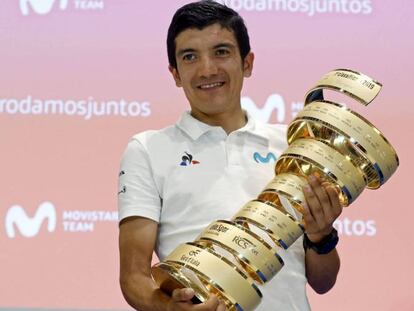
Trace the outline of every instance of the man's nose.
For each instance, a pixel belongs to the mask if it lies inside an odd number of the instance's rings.
[[[218,73],[218,67],[215,61],[215,60],[210,57],[204,57],[203,59],[202,57],[200,64],[199,73],[200,77],[205,77],[207,78]]]

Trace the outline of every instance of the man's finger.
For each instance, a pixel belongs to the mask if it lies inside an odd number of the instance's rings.
[[[310,185],[308,185],[304,187],[304,193],[308,209],[310,213],[320,229],[323,229],[324,225],[324,212],[318,198],[317,197],[312,188]]]
[[[220,301],[219,306],[218,306],[216,311],[225,311],[227,310],[225,305],[223,301]]]
[[[172,294],[172,300],[176,302],[186,302],[191,300],[194,296],[194,290],[190,288],[186,288],[182,289],[175,289]]]
[[[339,196],[337,189],[333,186],[330,186],[326,188],[326,190],[330,199],[332,205],[332,209],[333,215],[335,219],[342,213],[342,207],[340,203]]]
[[[302,204],[303,208],[303,219],[305,223],[305,228],[307,233],[314,233],[316,227],[317,229],[318,227],[318,226],[310,211],[308,206],[306,202],[305,202]]]
[[[217,311],[217,309],[219,306],[220,301],[218,299],[215,295],[210,295],[209,299],[202,304],[196,305],[194,308],[194,310],[213,310]]]
[[[331,184],[327,182],[323,182],[321,185],[321,189],[322,187],[324,194],[325,192],[327,202],[325,202],[322,206],[324,213],[324,218],[326,223],[331,225],[337,217],[335,209],[334,210],[335,206],[333,205],[334,199],[332,196],[333,192],[329,193],[329,189],[333,190],[335,194],[336,194],[335,190]]]
[[[319,178],[314,175],[309,176],[309,183],[313,190],[320,203],[321,207],[322,207],[324,212],[326,211],[326,207],[330,208],[330,200],[328,195],[326,192],[325,187],[323,187],[323,181]]]

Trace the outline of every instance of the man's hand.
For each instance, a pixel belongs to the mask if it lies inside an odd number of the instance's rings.
[[[303,218],[304,217],[306,233],[310,241],[315,243],[319,242],[332,231],[334,221],[338,218],[342,211],[342,207],[339,200],[339,190],[332,184],[313,174],[308,179],[309,185],[303,188],[306,201],[307,202],[303,204],[304,210]]]
[[[208,300],[201,304],[192,304],[191,300],[194,296],[194,290],[189,288],[179,289],[174,290],[172,294],[172,298],[169,305],[168,311],[226,311],[225,304],[221,301],[215,296],[211,295]]]
[[[339,200],[339,190],[332,184],[315,175],[311,175],[308,179],[309,185],[304,188],[304,194],[307,202],[303,204],[304,210],[303,214],[305,225],[306,234],[311,242],[317,243],[323,240],[332,231],[334,222],[342,212],[342,207]],[[306,276],[309,284],[317,293],[322,294],[327,292],[334,286],[340,267],[340,260],[336,248],[328,253],[320,255],[311,249],[305,253]]]
[[[151,275],[151,265],[157,234],[158,223],[152,220],[140,217],[130,217],[123,220],[120,225],[120,234],[119,238],[120,254],[120,283],[123,294],[126,300],[135,310],[148,311],[226,311],[225,304],[213,295],[206,301],[200,304],[193,304],[191,301],[195,294],[193,289],[177,289],[173,292],[171,297],[162,291],[154,281]]]

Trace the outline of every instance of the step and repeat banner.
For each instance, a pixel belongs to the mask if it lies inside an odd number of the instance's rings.
[[[116,203],[119,160],[131,135],[144,130],[162,128],[175,122],[188,105],[181,89],[176,87],[169,73],[165,43],[168,25],[176,9],[189,1],[76,0],[2,0],[0,4],[0,295],[0,310],[18,309],[129,310],[119,289],[118,274],[119,270],[117,208]],[[252,49],[256,56],[253,76],[246,80],[241,104],[256,118],[269,123],[289,123],[302,108],[305,93],[324,73],[337,68],[348,68],[360,71],[380,81],[384,86],[378,97],[367,108],[350,100],[346,103],[367,118],[381,130],[397,150],[400,160],[400,168],[387,184],[376,192],[366,190],[356,203],[346,209],[335,225],[340,235],[341,271],[335,288],[325,295],[319,296],[308,290],[313,310],[414,310],[412,294],[414,242],[411,236],[414,213],[411,197],[413,144],[414,107],[411,103],[414,66],[413,17],[414,2],[407,0],[228,0],[223,2],[235,9],[244,17],[250,33]]]

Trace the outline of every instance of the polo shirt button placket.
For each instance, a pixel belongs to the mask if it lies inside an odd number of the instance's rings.
[[[237,147],[238,133],[236,132],[237,133],[232,133],[227,137],[226,141],[226,145],[228,164],[230,166],[240,166],[240,156],[239,151]]]
[[[221,128],[214,128],[210,133],[211,137],[213,138],[214,142],[219,144],[222,148],[222,153],[220,153],[220,159],[223,155],[224,159],[225,166],[229,165],[227,139],[227,135],[223,129]],[[213,159],[219,155],[217,154],[210,154]]]

